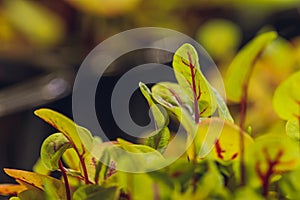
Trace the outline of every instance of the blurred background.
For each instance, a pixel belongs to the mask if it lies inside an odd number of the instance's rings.
[[[32,114],[34,110],[41,107],[46,107],[54,109],[72,118],[72,87],[76,72],[84,59],[93,48],[102,41],[113,35],[129,29],[150,26],[168,28],[181,32],[197,40],[208,52],[214,60],[222,74],[225,75],[227,67],[238,50],[258,33],[270,30],[276,30],[280,36],[264,53],[257,64],[250,86],[249,99],[249,110],[247,118],[247,125],[251,125],[254,136],[270,131],[269,123],[272,123],[277,131],[284,131],[283,122],[279,120],[272,110],[271,101],[274,90],[279,83],[294,71],[299,70],[300,62],[300,0],[171,0],[165,1],[157,0],[5,0],[0,0],[0,168],[7,167],[30,170],[39,156],[39,151],[42,141],[55,130]],[[96,109],[99,116],[99,122],[111,140],[117,137],[127,137],[117,126],[113,120],[110,108],[110,100],[113,87],[128,67],[149,62],[149,54],[153,56],[150,60],[170,65],[172,57],[168,52],[159,52],[148,51],[125,55],[112,65],[99,82],[101,89],[97,91],[96,98],[97,104]],[[141,125],[149,123],[147,105],[138,91],[133,94],[130,111],[135,122]],[[238,121],[238,105],[230,105],[231,110]],[[1,171],[0,176],[0,182],[12,181]]]

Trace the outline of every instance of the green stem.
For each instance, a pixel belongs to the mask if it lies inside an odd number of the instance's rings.
[[[59,167],[61,171],[64,181],[65,187],[66,192],[67,200],[71,200],[70,186],[69,184],[67,175],[64,167],[61,160],[59,160]]]

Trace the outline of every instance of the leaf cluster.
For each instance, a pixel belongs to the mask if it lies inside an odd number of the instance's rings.
[[[40,153],[40,159],[34,167],[34,172],[12,169],[4,169],[7,174],[15,179],[17,184],[0,184],[0,194],[11,196],[11,200],[44,199],[90,200],[95,199],[243,199],[297,199],[300,194],[300,188],[296,177],[300,176],[299,130],[300,116],[300,94],[297,89],[300,79],[300,75],[298,71],[282,83],[275,92],[273,100],[273,107],[280,117],[287,121],[286,133],[269,133],[256,138],[251,137],[249,129],[246,131],[242,124],[236,125],[226,103],[216,89],[212,87],[201,71],[197,50],[191,44],[183,44],[176,52],[173,59],[173,66],[177,83],[165,82],[158,83],[150,89],[143,83],[138,84],[148,103],[155,123],[154,131],[149,133],[143,143],[131,143],[120,138],[111,142],[102,142],[100,138],[91,134],[89,130],[80,126],[65,116],[55,111],[43,108],[35,111],[36,115],[59,131],[50,135],[43,142]],[[242,105],[247,105],[247,88],[253,68],[266,46],[278,36],[275,32],[269,32],[258,36],[243,48],[234,59],[229,67],[226,79],[226,87],[229,99]],[[170,120],[176,120],[183,126],[186,137],[182,141],[184,150],[179,157],[173,158],[171,143],[175,136],[168,127]],[[57,179],[50,176],[53,171],[59,171],[62,179]],[[162,165],[172,160],[167,166],[155,168]]]

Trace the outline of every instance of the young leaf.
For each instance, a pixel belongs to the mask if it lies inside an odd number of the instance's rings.
[[[105,200],[117,200],[119,197],[120,190],[116,187],[111,187],[107,188],[101,187],[97,185],[85,185],[80,187],[74,192],[73,196],[73,200],[97,200],[101,199]]]
[[[52,183],[56,188],[56,190],[61,199],[66,199],[65,188],[64,184],[60,180],[53,178],[49,176],[38,174],[37,173],[20,170],[12,169],[5,168],[4,171],[10,176],[14,178],[19,182],[20,182],[27,187],[31,186],[30,187],[31,189],[35,188],[39,190],[44,190],[44,188],[43,186],[45,181],[48,181]]]
[[[281,118],[286,120],[293,119],[300,119],[300,95],[299,91],[300,75],[300,70],[292,75],[279,85],[275,92],[273,99],[273,106],[276,112]]]
[[[93,140],[90,132],[86,129],[75,124],[72,120],[61,114],[57,112],[50,109],[39,109],[34,112],[35,114],[36,115],[51,125],[62,133],[63,133],[66,138],[71,142],[73,147],[77,149],[79,153],[83,153],[84,151],[83,147],[85,146],[82,141],[81,138],[83,138],[83,141],[88,145],[90,144],[92,140]]]
[[[231,115],[225,102],[222,97],[219,93],[215,88],[211,87],[213,92],[215,93],[215,95],[217,102],[219,117],[224,119],[230,122],[234,123],[234,121]]]
[[[176,78],[180,86],[183,91],[191,100],[194,104],[195,119],[197,123],[200,116],[209,116],[213,114],[217,106],[215,96],[211,89],[211,87],[206,79],[200,70],[198,54],[194,47],[191,45],[186,43],[181,46],[175,53],[173,59],[173,66]]]
[[[46,138],[43,143],[41,149],[41,154],[40,152],[41,159],[46,167],[50,170],[53,171],[57,170],[59,167],[59,161],[66,150],[71,147],[71,145],[68,139],[61,133],[55,133]]]
[[[169,143],[170,137],[170,132],[168,127],[165,127],[161,129],[157,131],[156,131],[148,137],[147,138],[145,142],[145,145],[149,146],[155,149],[161,153],[163,153],[166,149]]]
[[[168,122],[168,118],[164,116],[164,115],[156,104],[148,87],[144,84],[140,82],[139,85],[141,91],[147,100],[151,110],[153,116],[155,121],[155,127],[156,131],[153,132],[150,136],[146,138],[145,145],[147,145],[157,150],[162,153],[165,151],[169,142],[170,137],[170,133],[168,127],[166,126]]]
[[[194,115],[193,105],[193,101],[189,99],[185,93],[182,90],[178,84],[169,82],[162,82],[157,84],[152,87],[152,94],[154,99],[163,106],[169,109],[171,109],[175,107],[179,107],[186,110],[190,115]]]
[[[277,32],[267,32],[256,37],[241,50],[233,60],[229,66],[225,80],[225,85],[228,99],[234,102],[239,102],[241,101],[245,85],[248,83],[250,76],[254,66],[260,55],[267,45],[274,40],[277,36]]]
[[[240,135],[241,131],[244,136],[244,140],[245,150],[247,149],[249,145],[253,143],[253,141],[251,137],[240,129],[239,127],[234,124],[219,118],[210,118],[204,120],[199,123],[197,132],[195,138],[195,147],[199,157],[202,158],[209,155],[216,159],[220,159],[224,161],[234,160],[235,159],[239,159],[240,155]]]
[[[161,82],[163,83],[159,83],[152,87],[152,94],[154,99],[160,104],[173,114],[182,124],[187,131],[187,132],[192,133],[194,132],[196,128],[195,121],[190,117],[194,115],[193,104],[193,103],[186,95],[181,89],[179,85],[174,83],[166,82]]]
[[[144,83],[140,82],[139,85],[140,89],[142,93],[146,99],[149,105],[153,116],[155,121],[156,130],[157,130],[167,125],[167,116],[164,115],[159,108],[155,103],[150,90],[149,89]]]

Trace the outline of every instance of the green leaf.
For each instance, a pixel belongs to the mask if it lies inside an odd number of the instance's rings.
[[[104,150],[101,157],[99,160],[96,164],[95,176],[94,176],[93,180],[94,180],[96,184],[100,184],[100,186],[103,182],[105,180],[111,175],[112,175],[115,169],[113,167],[115,166],[112,166],[114,164],[113,160],[112,163],[110,159],[109,153],[106,148],[105,152]],[[111,164],[109,165],[105,165],[109,163]]]
[[[126,194],[132,199],[138,199],[136,200],[143,199],[155,199],[155,193],[157,193],[153,191],[154,182],[151,178],[147,173],[132,173],[118,172],[117,177],[119,186],[123,189]]]
[[[90,148],[91,143],[92,145],[93,138],[90,132],[86,129],[76,124],[70,119],[63,115],[57,112],[50,109],[48,109],[42,108],[44,109],[39,109],[34,112],[35,114],[36,115],[51,125],[62,133],[63,133],[66,138],[72,143],[73,147],[77,149],[79,153],[83,153],[84,151],[84,145],[88,148]]]
[[[67,149],[63,155],[62,158],[64,162],[68,167],[78,171],[80,170],[80,161],[78,156],[76,152],[73,148],[69,148],[71,149]]]
[[[57,192],[57,189],[53,183],[54,182],[52,182],[48,180],[44,180],[44,187],[46,200],[56,200],[61,198]]]
[[[168,118],[164,116],[164,115],[156,104],[148,87],[144,84],[140,82],[139,85],[141,91],[147,100],[154,118],[156,131],[155,131],[148,136],[145,141],[145,145],[147,145],[157,150],[162,153],[165,151],[169,142],[170,137],[170,133],[169,128],[165,126],[168,124]]]
[[[216,199],[229,200],[230,194],[224,186],[224,179],[213,160],[205,159],[199,162],[195,165],[196,164],[189,163],[183,164],[181,168],[177,169],[172,175],[174,180],[181,176],[183,177],[189,175],[187,180],[183,180],[183,187],[180,192],[181,193],[176,192],[172,197],[172,199],[194,199],[192,200],[201,199]],[[172,165],[170,168],[174,166]],[[178,166],[175,167],[178,168]]]
[[[161,154],[159,152],[152,148],[148,146],[139,144],[133,144],[124,140],[120,138],[117,139],[117,140],[121,147],[125,150],[129,152],[136,153],[153,153],[158,157],[163,158]]]
[[[281,118],[286,120],[295,119],[300,119],[300,95],[299,91],[300,75],[300,71],[294,73],[279,85],[276,90],[273,99],[273,106],[276,112],[279,116]]]
[[[118,144],[111,144],[104,147],[104,151],[107,151],[109,158],[105,158],[106,162],[105,165],[109,166],[112,162],[115,163],[115,168],[117,171],[138,172],[144,172],[148,170],[155,169],[159,166],[163,165],[165,161],[164,157],[156,150],[146,145],[134,144],[118,138]]]
[[[300,186],[299,181],[300,173],[300,169],[296,169],[296,170],[283,174],[283,175],[279,182],[279,187],[280,189],[287,198],[288,199],[298,199],[300,195]]]
[[[192,117],[194,114],[193,107],[193,103],[181,89],[179,85],[174,83],[166,82],[162,82],[157,84],[152,87],[152,94],[154,99],[160,104],[173,114],[182,124],[186,130],[190,133],[194,132],[196,128],[195,123]]]
[[[225,80],[225,85],[228,99],[234,102],[240,102],[242,98],[243,92],[245,90],[245,86],[248,82],[252,71],[255,64],[265,47],[277,37],[277,32],[267,32],[256,37],[241,50],[233,60],[229,66]]]
[[[257,195],[256,191],[249,187],[245,187],[238,189],[235,191],[234,198],[232,199],[237,200],[264,200],[264,198],[258,194]]]
[[[249,179],[248,183],[254,187],[264,185],[262,184],[271,183],[272,178],[281,173],[296,169],[300,163],[300,158],[299,151],[297,143],[285,135],[271,134],[266,134],[255,139],[255,143],[252,144],[245,153],[245,162],[246,162]]]
[[[149,89],[144,83],[140,82],[139,85],[141,91],[144,96],[148,102],[149,105],[153,116],[155,121],[156,129],[156,130],[162,128],[167,125],[168,121],[168,120],[167,116],[164,115],[159,108],[155,103],[150,90]]]
[[[224,199],[228,196],[228,192],[225,190],[224,185],[224,179],[223,177],[218,170],[215,164],[212,160],[208,160],[208,168],[206,172],[203,175],[197,185],[197,190],[195,196],[200,199],[220,199],[218,198]]]
[[[112,187],[108,188],[101,187],[97,185],[85,185],[80,187],[74,192],[73,196],[73,200],[97,200],[101,199],[106,200],[117,200],[119,197],[120,190],[116,187]]]
[[[215,95],[217,101],[218,111],[219,117],[224,119],[230,122],[234,123],[234,121],[232,117],[224,100],[217,90],[216,89],[212,87],[212,91],[216,94]]]
[[[178,84],[169,82],[160,82],[152,87],[152,94],[154,99],[163,106],[169,109],[171,109],[175,107],[179,107],[186,110],[191,115],[195,114],[194,113],[193,108],[193,101],[189,99],[187,95],[186,95]]]
[[[49,175],[51,171],[52,170],[50,170],[46,167],[40,157],[36,162],[34,166],[33,167],[33,171],[40,174]]]
[[[189,97],[192,102],[196,103],[197,107],[195,105],[194,110],[195,114],[199,114],[199,116],[209,116],[213,114],[216,109],[217,105],[214,93],[212,92],[211,87],[206,79],[200,70],[198,54],[194,47],[190,44],[185,43],[175,52],[173,59],[173,66],[176,78],[181,88],[185,94]]]
[[[145,145],[149,146],[157,150],[161,153],[163,153],[166,149],[169,143],[170,137],[170,132],[168,127],[165,127],[161,129],[157,131],[156,131],[146,138]]]
[[[201,121],[198,125],[198,129],[195,138],[194,137],[195,142],[195,146],[198,157],[202,158],[208,156],[225,161],[235,160],[240,158],[240,136],[241,132],[244,136],[245,152],[249,146],[253,143],[253,139],[247,134],[239,128],[239,127],[232,123],[219,118],[210,118]]]
[[[300,133],[299,124],[299,120],[295,119],[290,119],[292,120],[288,120],[286,124],[286,132],[288,136],[294,140],[299,141],[300,139]]]
[[[93,180],[96,182],[94,183],[104,182],[102,181],[106,178],[104,177],[99,177],[99,173],[100,173],[97,168],[102,167],[101,159],[99,162],[99,159],[92,154],[88,153],[87,153],[84,158],[84,162],[85,162],[88,174],[89,180]]]
[[[71,147],[71,145],[68,139],[61,133],[56,133],[51,135],[45,139],[42,145],[40,154],[41,158],[41,159],[44,164],[48,169],[53,171],[58,169],[59,167],[59,161],[66,150]]]
[[[40,190],[44,191],[44,185],[45,181],[47,181],[55,186],[57,194],[59,195],[60,199],[66,199],[65,188],[65,187],[62,181],[59,180],[45,175],[39,174],[32,172],[25,171],[21,170],[11,169],[6,168],[4,169],[5,173],[14,178],[20,183],[23,185],[25,185],[27,188]]]
[[[43,200],[47,199],[45,197],[45,193],[43,191],[36,189],[28,189],[30,190],[26,190],[20,193],[18,196],[21,200]]]
[[[12,197],[10,198],[8,199],[10,200],[22,200],[18,197]]]
[[[174,183],[178,182],[180,185],[182,191],[184,191],[191,187],[191,179],[192,181],[194,174],[196,166],[197,167],[199,172],[201,173],[205,173],[205,171],[207,168],[203,164],[204,162],[197,164],[197,166],[193,164],[194,163],[188,162],[185,158],[183,159],[178,159],[167,168],[162,169],[163,172],[168,174],[172,179]],[[202,170],[199,170],[200,167],[201,168],[202,166]]]
[[[133,199],[170,199],[171,194],[176,190],[180,191],[179,185],[169,176],[165,173],[158,171],[154,171],[154,172],[138,174],[134,173],[126,173],[122,172],[117,174],[118,182],[123,189],[125,193]]]

